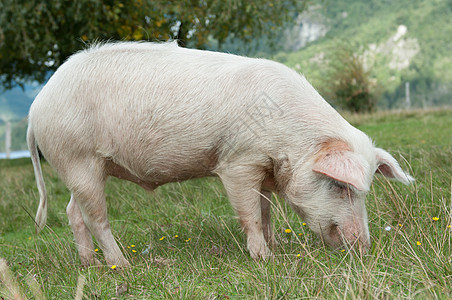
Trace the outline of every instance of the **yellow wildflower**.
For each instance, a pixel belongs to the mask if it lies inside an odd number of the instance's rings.
[[[184,241],[187,242],[188,242],[192,239],[190,238],[189,238]]]
[[[138,252],[136,250],[132,249],[132,252],[134,253]]]
[[[420,243],[422,242],[418,241],[415,243],[419,246],[422,244]]]
[[[165,236],[162,236],[160,239],[161,242],[164,238],[165,240]]]
[[[287,233],[291,233],[292,232],[291,229],[287,228],[289,229],[285,229],[286,234]]]
[[[296,257],[300,257],[301,255],[302,254],[297,254]]]
[[[179,236],[177,234],[173,237],[175,238],[178,238]]]
[[[96,252],[98,252],[100,250],[97,248],[93,250]]]
[[[131,245],[129,246],[133,248],[136,246],[133,244]]]
[[[111,268],[112,270],[113,268],[113,270],[117,268],[117,266],[116,265],[112,265]]]
[[[400,223],[397,225],[400,227],[402,227],[402,224]]]
[[[301,224],[304,226],[308,225],[304,222]]]
[[[343,252],[346,250],[344,249],[339,250],[342,252]]]
[[[304,234],[302,233],[297,234],[300,236],[301,236]]]
[[[438,221],[439,219],[439,217],[433,217],[432,220],[434,221]]]

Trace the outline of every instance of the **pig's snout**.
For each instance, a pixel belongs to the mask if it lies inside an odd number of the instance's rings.
[[[336,224],[332,224],[329,228],[327,235],[329,236],[324,240],[334,248],[347,244],[357,249],[362,253],[366,253],[371,247],[371,243],[367,228],[362,227],[357,229],[357,226],[349,226],[351,225],[340,226]]]

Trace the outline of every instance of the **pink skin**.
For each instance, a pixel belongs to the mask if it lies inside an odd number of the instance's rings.
[[[271,192],[279,193],[304,218],[311,229],[334,247],[344,242],[370,246],[365,199],[375,173],[409,184],[413,179],[404,173],[390,153],[374,147],[369,137],[349,124],[322,98],[303,76],[279,63],[263,59],[254,59],[222,53],[181,48],[174,43],[118,43],[95,46],[72,56],[55,72],[37,96],[30,109],[27,139],[37,180],[40,199],[36,220],[38,231],[45,227],[47,212],[47,198],[38,155],[38,147],[72,193],[67,210],[82,264],[95,264],[92,236],[102,248],[107,265],[129,266],[110,229],[104,190],[107,179],[112,176],[131,181],[148,190],[152,190],[166,183],[207,176],[219,176],[247,237],[247,248],[254,259],[271,256],[270,248],[276,244],[270,221]]]

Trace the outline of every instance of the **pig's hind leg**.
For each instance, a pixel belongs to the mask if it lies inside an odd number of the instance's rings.
[[[265,239],[269,247],[273,249],[276,248],[277,244],[271,224],[271,202],[272,192],[263,190],[261,192],[261,212],[262,228],[264,236]]]
[[[106,201],[104,192],[106,177],[103,162],[95,158],[79,158],[76,160],[71,161],[72,165],[71,172],[65,174],[64,178],[72,194],[71,202],[68,207],[69,217],[80,252],[80,257],[83,263],[93,263],[93,255],[88,252],[92,250],[92,242],[88,242],[89,236],[86,227],[90,232],[96,239],[100,247],[103,251],[106,261],[109,266],[116,265],[119,267],[124,267],[130,265],[124,257],[113,236],[110,227],[107,217],[107,212]]]
[[[263,230],[261,203],[261,196],[260,194],[262,179],[264,175],[257,172],[255,168],[240,165],[234,167],[230,166],[226,169],[218,173],[228,194],[229,199],[239,218],[240,223],[247,237],[247,247],[253,259],[264,258],[268,257],[271,253],[267,245]]]
[[[75,241],[78,251],[82,266],[86,266],[96,264],[100,264],[100,262],[94,258],[94,247],[92,238],[91,234],[86,226],[84,222],[83,217],[77,203],[75,201],[73,195],[71,195],[71,199],[68,205],[66,210],[67,214],[74,236]]]

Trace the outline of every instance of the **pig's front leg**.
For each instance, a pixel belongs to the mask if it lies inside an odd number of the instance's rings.
[[[218,173],[223,183],[228,195],[229,199],[239,218],[240,223],[247,236],[247,246],[251,256],[253,259],[264,258],[268,257],[271,253],[268,247],[264,236],[262,224],[261,201],[260,190],[263,176],[255,167],[243,166],[238,166],[234,167],[228,166],[228,168]]]

